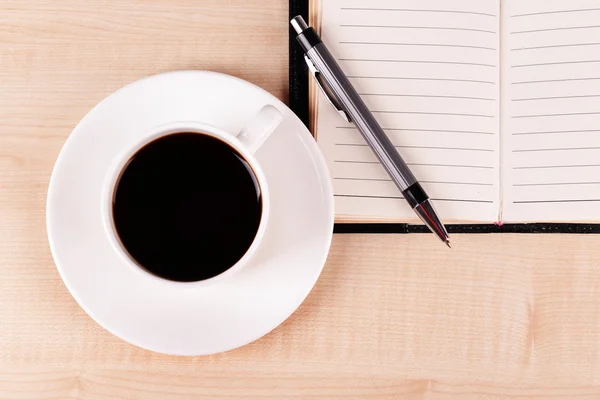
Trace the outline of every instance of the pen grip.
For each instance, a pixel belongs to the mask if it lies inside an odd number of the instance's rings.
[[[336,98],[340,105],[354,123],[359,131],[373,151],[380,162],[400,191],[404,191],[409,187],[418,182],[390,140],[358,94],[334,58],[322,42],[309,49],[307,54],[319,72],[322,79]]]

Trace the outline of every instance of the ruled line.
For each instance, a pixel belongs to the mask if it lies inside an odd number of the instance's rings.
[[[495,98],[472,97],[466,96],[441,95],[429,95],[407,94],[403,94],[381,93],[359,93],[359,95],[364,96],[400,97],[426,98],[432,98],[455,99],[477,100],[484,101],[495,101]]]
[[[361,195],[339,194],[335,194],[334,197],[353,198],[363,198],[386,199],[404,199],[404,197],[398,196],[387,196],[365,195]],[[491,204],[494,202],[490,200],[461,199],[455,199],[435,198],[431,198],[432,201],[456,202],[480,203],[484,203]]]
[[[547,131],[525,132],[517,132],[511,134],[513,135],[531,135],[552,134],[573,133],[585,133],[600,132],[600,130],[592,129],[594,130],[574,130],[552,131]]]
[[[582,60],[580,61],[568,61],[554,62],[544,63],[526,64],[512,65],[511,68],[517,68],[534,67],[541,66],[558,65],[575,64],[596,63],[600,62],[600,60]]]
[[[420,180],[419,183],[432,184],[447,184],[456,185],[479,186],[494,186],[490,183],[466,182],[462,182],[440,181],[434,181]],[[362,178],[340,177],[335,177],[332,179],[336,180],[359,181],[365,181],[386,182],[392,182],[392,179],[368,178]]]
[[[587,185],[600,184],[600,182],[563,182],[561,183],[530,183],[518,184],[514,184],[511,186],[518,187],[524,187],[543,186],[558,186],[579,185]]]
[[[467,79],[441,78],[414,77],[393,77],[371,76],[365,76],[349,75],[348,78],[359,79],[379,79],[402,80],[406,80],[429,81],[437,81],[460,82],[471,83],[490,84],[495,85],[494,81],[475,80]]]
[[[392,180],[390,179],[369,178],[360,178],[340,177],[333,177],[333,180],[338,180],[357,181],[366,181],[385,182],[392,182]]]
[[[589,202],[600,202],[600,199],[569,199],[567,200],[535,200],[517,201],[513,201],[514,204],[529,204],[550,203],[568,203]]]
[[[371,110],[371,113],[395,114],[399,114],[422,115],[431,115],[452,116],[473,117],[490,118],[494,118],[494,115],[475,114],[459,113],[432,112],[412,112],[408,111],[376,110]]]
[[[527,98],[511,99],[511,102],[526,101],[550,100],[561,99],[565,99],[586,98],[593,98],[600,97],[600,94],[591,94],[589,95],[583,95],[563,96],[543,97]]]
[[[543,169],[564,168],[568,168],[589,167],[600,167],[600,164],[590,164],[586,165],[563,165],[541,166],[527,166],[513,167],[512,169],[516,170],[521,169]]]
[[[523,17],[527,16],[544,15],[550,14],[569,13],[579,12],[594,11],[600,11],[600,8],[589,8],[585,9],[581,9],[561,10],[545,11],[541,12],[527,13],[521,14],[511,15],[511,17]]]
[[[600,77],[583,77],[579,78],[573,78],[557,79],[541,80],[525,81],[511,82],[511,85],[526,84],[543,83],[560,82],[579,81],[596,80],[600,80]]]
[[[488,135],[493,135],[496,134],[492,132],[478,131],[470,131],[454,130],[432,129],[419,129],[397,128],[381,128],[385,131],[395,131],[418,132],[430,132],[453,133],[475,134]],[[352,126],[336,126],[335,129],[344,129],[357,130],[357,128]]]
[[[577,43],[575,44],[569,44],[551,45],[539,46],[531,47],[527,47],[511,49],[510,51],[526,51],[531,50],[546,49],[559,48],[574,47],[591,46],[595,46],[600,45],[600,43]]]
[[[356,7],[341,7],[341,10],[350,11],[387,11],[410,12],[422,12],[445,13],[450,13],[463,14],[495,17],[498,15],[488,13],[472,11],[454,10],[427,9],[416,9],[394,8],[378,8]]]
[[[365,161],[347,160],[334,160],[334,163],[338,163],[357,164],[380,164],[380,162],[378,161]]]
[[[460,182],[434,181],[420,180],[419,182],[423,183],[432,184],[449,184],[458,185],[479,186],[487,186],[491,187],[495,185],[488,183],[467,182]]]
[[[465,199],[456,199],[436,198],[432,198],[430,199],[434,201],[451,202],[461,202],[474,203],[478,203],[493,204],[493,200],[485,200]]]
[[[495,31],[472,28],[448,27],[426,26],[415,26],[393,25],[374,25],[352,24],[340,24],[339,27],[365,28],[385,28],[408,29],[418,29],[441,30],[447,30],[462,31],[477,32],[493,34],[498,33]]]
[[[537,152],[561,151],[578,150],[600,150],[600,147],[579,147],[577,148],[562,148],[540,149],[517,149],[511,151],[514,153]]]
[[[569,30],[583,29],[596,28],[600,28],[600,25],[592,25],[590,26],[585,26],[563,27],[549,28],[532,30],[516,31],[510,33],[513,34],[525,34],[529,33],[546,32],[552,31]]]
[[[600,112],[583,112],[581,113],[570,113],[548,114],[525,115],[512,116],[510,117],[516,119],[521,118],[528,118],[549,117],[571,116],[593,115],[600,115]]]
[[[494,166],[467,165],[463,165],[441,164],[417,163],[407,163],[407,165],[420,166],[444,167],[470,168],[481,169],[494,169]],[[370,161],[348,160],[334,160],[334,163],[362,164],[380,164],[380,161]]]
[[[392,42],[371,42],[349,41],[339,41],[340,44],[366,45],[387,45],[396,46],[433,47],[459,48],[466,48],[488,50],[492,51],[496,51],[498,49],[491,47],[480,46],[470,45],[446,44],[424,43],[414,43]]]
[[[404,197],[398,196],[386,196],[366,195],[356,195],[338,194],[334,194],[334,197],[355,198],[367,198],[388,199],[404,199]]]
[[[401,145],[396,145],[393,147],[398,148],[423,149],[442,150],[470,151],[485,152],[495,152],[491,149],[473,148],[460,148],[452,147],[430,146],[423,146]],[[362,147],[368,147],[369,145],[365,143],[357,143],[359,144],[351,143],[335,143],[336,146]]]
[[[495,65],[469,62],[445,61],[416,60],[404,60],[382,59],[360,59],[344,58],[340,58],[339,61],[346,61],[369,62],[380,62],[403,63],[410,63],[433,64],[461,65],[477,66],[491,68],[495,68]]]

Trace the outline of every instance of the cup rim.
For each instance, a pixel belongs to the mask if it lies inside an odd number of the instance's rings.
[[[191,121],[173,121],[152,128],[146,131],[137,142],[118,154],[113,161],[105,178],[102,193],[102,216],[104,228],[114,251],[124,260],[126,265],[136,273],[153,280],[172,286],[192,288],[203,286],[208,286],[232,276],[245,266],[257,250],[264,235],[269,218],[270,198],[266,177],[257,159],[242,143],[235,135],[217,127],[208,124]],[[187,282],[175,281],[154,274],[136,262],[123,245],[117,233],[112,216],[112,206],[115,188],[122,173],[131,157],[142,148],[153,141],[163,137],[182,132],[189,132],[208,135],[224,142],[229,145],[241,154],[253,170],[261,192],[262,202],[261,219],[253,241],[244,254],[235,264],[219,274],[208,279]]]

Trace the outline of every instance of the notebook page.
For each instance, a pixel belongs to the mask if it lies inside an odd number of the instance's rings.
[[[507,221],[584,221],[600,220],[600,3],[596,0],[575,0],[567,1],[533,0],[528,1],[508,0],[503,3],[502,47],[503,97],[502,145],[503,149],[503,219]]]
[[[321,37],[434,202],[435,207],[445,221],[473,221],[492,222],[497,220],[499,208],[499,136],[499,65],[499,3],[495,1],[467,0],[420,0],[324,0],[322,4]],[[416,217],[353,124],[345,123],[320,93],[318,102],[317,139],[324,153],[333,177],[337,220],[352,220],[417,221]]]

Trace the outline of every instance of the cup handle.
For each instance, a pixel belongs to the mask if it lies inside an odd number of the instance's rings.
[[[278,109],[271,105],[265,105],[246,125],[237,135],[237,137],[248,150],[253,154],[259,149],[280,124],[283,118],[283,116]]]

